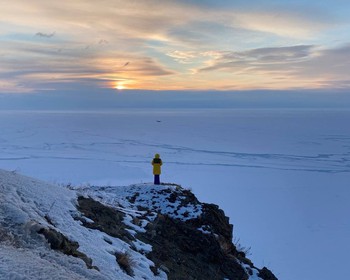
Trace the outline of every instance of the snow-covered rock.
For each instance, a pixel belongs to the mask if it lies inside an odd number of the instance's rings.
[[[216,205],[200,203],[191,192],[173,184],[159,185],[145,184],[117,187],[103,187],[91,186],[83,187],[57,186],[11,172],[0,170],[0,279],[144,279],[251,279],[275,279],[265,277],[269,272],[266,268],[259,270],[248,260],[243,252],[239,252],[232,243],[232,228],[224,214]]]

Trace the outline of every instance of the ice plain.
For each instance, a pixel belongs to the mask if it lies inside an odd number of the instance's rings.
[[[189,188],[203,201],[219,204],[230,218],[234,226],[234,234],[244,246],[251,247],[252,259],[258,267],[267,266],[282,280],[311,280],[342,279],[350,262],[348,255],[350,248],[349,191],[350,155],[350,110],[284,110],[280,109],[266,110],[194,109],[144,110],[121,109],[114,112],[0,111],[0,168],[10,170],[59,184],[119,186],[152,181],[150,162],[155,152],[160,153],[164,163],[162,181],[178,183]]]

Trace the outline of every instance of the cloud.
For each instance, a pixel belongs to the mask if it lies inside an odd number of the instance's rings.
[[[338,87],[337,84],[341,87],[345,87],[350,84],[350,79],[348,75],[350,71],[350,44],[336,48],[328,49],[318,49],[315,54],[311,59],[304,61],[300,66],[298,70],[300,70],[296,73],[296,77],[305,77],[309,79],[317,79],[327,87]]]
[[[172,1],[159,1],[155,0],[145,1],[138,1],[106,0],[102,5],[93,1],[77,0],[73,2],[55,3],[51,1],[34,0],[29,3],[23,0],[16,0],[15,3],[7,3],[6,7],[2,7],[1,17],[3,21],[11,23],[15,26],[21,26],[32,29],[46,26],[61,30],[60,34],[74,35],[78,39],[82,39],[93,34],[103,36],[107,41],[111,42],[113,38],[121,36],[120,38],[149,39],[155,38],[159,40],[185,43],[196,38],[197,42],[202,39],[206,40],[214,35],[217,27],[268,32],[280,35],[303,36],[334,24],[334,19],[327,15],[316,16],[327,12],[313,9],[312,13],[306,12],[306,7],[289,9],[276,7],[272,9],[235,6],[229,7],[216,7],[208,8],[197,3],[191,4]],[[187,30],[191,36],[181,36]],[[52,34],[40,33],[45,36]],[[216,26],[214,30],[209,27]]]
[[[103,44],[107,44],[110,43],[106,40],[102,39],[100,40],[99,40],[98,44],[101,44],[99,45]]]
[[[55,34],[55,32],[49,34],[47,33],[38,32],[34,35],[40,37],[49,38],[53,37]]]
[[[0,93],[27,93],[33,91],[34,89],[27,86],[25,86],[15,79],[13,79],[10,77],[6,80],[0,80]]]
[[[240,72],[256,70],[272,71],[278,69],[285,68],[299,62],[311,57],[314,46],[308,45],[303,45],[299,46],[279,47],[253,49],[241,52],[215,52],[211,54],[215,58],[207,63],[210,65],[200,69],[198,71],[217,71]]]
[[[347,88],[350,84],[350,79],[347,73],[350,73],[350,45],[335,48],[323,49],[317,46],[309,45],[301,45],[299,46],[294,46],[275,48],[263,48],[253,49],[241,52],[214,52],[209,55],[213,58],[207,61],[207,66],[197,69],[197,73],[229,73],[236,80],[238,84],[247,77],[251,77],[250,87],[255,88],[294,88]],[[227,88],[234,87],[228,83]]]
[[[166,55],[173,58],[180,63],[182,63],[186,64],[191,63],[194,58],[198,57],[198,52],[192,51],[183,51],[175,50],[177,51],[172,51],[167,53]]]
[[[0,11],[1,66],[0,77],[6,72],[12,73],[14,80],[33,87],[53,81],[72,82],[80,82],[84,79],[91,81],[128,81],[133,88],[154,88],[165,87],[193,89],[206,87],[215,88],[230,88],[248,87],[253,84],[257,86],[263,82],[272,85],[285,84],[285,79],[293,78],[301,80],[303,85],[308,84],[303,80],[310,76],[311,81],[318,79],[309,72],[317,73],[321,71],[313,66],[326,67],[326,62],[332,65],[332,61],[325,58],[335,56],[331,51],[323,50],[315,45],[321,45],[317,37],[326,33],[336,25],[345,27],[325,9],[317,8],[310,10],[307,3],[297,7],[287,3],[283,6],[245,4],[241,6],[234,1],[221,1],[204,5],[199,1],[163,1],[159,0],[137,1],[109,0],[103,1],[103,5],[94,1],[81,0],[58,2],[39,0],[14,0],[4,4]],[[324,71],[322,80],[318,84],[324,83],[327,76],[344,75],[335,67],[331,67],[334,74]],[[337,48],[336,53],[343,51]],[[52,40],[37,40],[47,38]]]
[[[175,72],[166,68],[153,58],[136,54],[127,54],[122,52],[106,50],[105,52],[96,52],[92,47],[86,50],[81,48],[81,45],[73,45],[62,50],[58,49],[55,44],[48,45],[38,44],[34,42],[27,45],[20,44],[16,45],[15,50],[9,51],[2,59],[2,66],[0,72],[0,80],[13,81],[6,86],[7,89],[11,85],[22,84],[22,92],[24,87],[31,88],[38,88],[46,87],[50,84],[65,83],[81,83],[84,81],[112,87],[114,83],[123,80],[126,86],[130,83],[130,87],[139,84],[143,85],[145,80],[149,81],[165,76],[173,75]],[[12,90],[18,92],[18,86]],[[11,46],[15,45],[12,43],[4,43]],[[5,90],[5,86],[2,86],[0,90]]]
[[[307,6],[305,7],[301,7],[289,9],[276,7],[268,9],[264,8],[260,10],[244,11],[237,13],[232,21],[232,25],[247,29],[261,32],[274,34],[281,37],[304,39],[308,39],[310,36],[314,36],[315,33],[324,32],[335,26],[339,22],[336,18],[326,11],[315,8],[312,10]]]

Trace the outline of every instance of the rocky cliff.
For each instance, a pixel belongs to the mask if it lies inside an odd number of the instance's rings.
[[[38,269],[38,273],[30,279],[142,279],[205,280],[209,279],[254,280],[273,280],[277,279],[268,268],[257,269],[244,253],[239,251],[232,242],[233,236],[233,227],[221,209],[216,205],[199,202],[192,192],[174,184],[164,184],[159,186],[144,184],[121,187],[98,187],[92,186],[75,188],[51,185],[12,173],[0,171],[1,191],[1,206],[0,247],[13,253],[21,250],[36,257],[32,270]],[[63,273],[56,273],[62,278],[50,278],[54,270],[59,271],[63,266],[66,271],[71,269],[76,278],[66,278]],[[0,252],[0,272],[4,258],[7,266],[16,264],[16,259],[7,259]],[[51,268],[44,267],[48,258],[52,266]],[[32,257],[27,263],[34,262]],[[18,268],[18,274],[23,273]]]

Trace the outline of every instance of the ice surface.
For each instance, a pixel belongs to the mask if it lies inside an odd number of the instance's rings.
[[[234,223],[234,235],[239,237],[244,246],[251,247],[252,259],[257,267],[267,266],[282,280],[323,280],[343,278],[350,263],[348,252],[350,248],[349,192],[350,152],[350,111],[337,110],[201,110],[142,111],[125,110],[116,112],[101,113],[85,112],[74,113],[64,112],[0,112],[0,168],[18,171],[50,182],[77,185],[111,185],[122,186],[153,181],[150,162],[156,152],[160,154],[164,163],[161,181],[178,183],[193,190],[200,200],[219,204]],[[27,219],[25,212],[18,220]],[[49,204],[42,211],[47,211]]]

